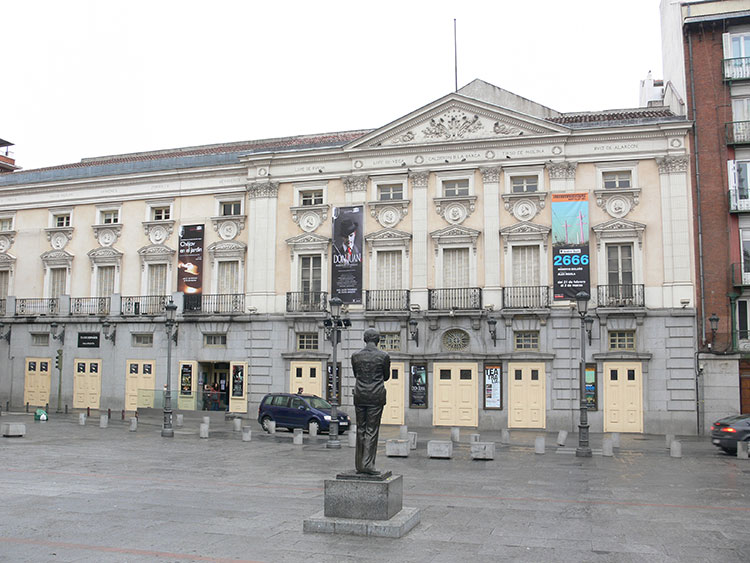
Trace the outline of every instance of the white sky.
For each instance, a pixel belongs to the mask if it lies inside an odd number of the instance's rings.
[[[452,0],[349,1],[111,0],[18,0],[3,3],[0,137],[12,142],[16,164],[28,169],[78,161],[84,157],[275,137],[379,127],[454,90],[453,18],[458,26],[458,86],[479,78],[562,112],[637,107],[639,83],[651,69],[655,78],[661,78],[660,0]]]

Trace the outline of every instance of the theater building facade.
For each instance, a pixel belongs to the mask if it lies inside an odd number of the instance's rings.
[[[330,298],[341,298],[346,322],[338,349],[341,405],[351,412],[353,380],[349,356],[361,346],[364,329],[377,327],[393,363],[383,424],[573,430],[578,422],[581,338],[586,339],[585,392],[592,431],[696,433],[694,264],[687,132],[691,124],[663,107],[563,114],[478,80],[380,128],[94,158],[58,167],[0,174],[0,337],[0,401],[16,408],[29,404],[129,411],[159,405],[167,374],[165,308],[170,299],[177,305],[177,337],[172,346],[171,384],[179,409],[219,409],[253,418],[264,393],[302,390],[331,397],[332,347],[326,331]],[[575,295],[587,291],[590,334],[583,330]]]

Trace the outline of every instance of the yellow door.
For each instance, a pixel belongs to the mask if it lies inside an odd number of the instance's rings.
[[[198,391],[196,388],[196,382],[198,366],[196,361],[180,361],[179,366],[178,409],[183,410],[197,410],[197,399]]]
[[[99,409],[100,404],[101,384],[101,360],[97,359],[74,359],[74,385],[73,408],[88,408]]]
[[[389,380],[385,382],[387,403],[385,405],[381,420],[381,424],[389,424],[400,425],[404,424],[404,404],[405,402],[404,363],[391,363],[391,375]]]
[[[626,432],[643,433],[642,393],[642,368],[639,362],[607,362],[603,364],[604,390],[604,432]]]
[[[230,396],[229,401],[229,411],[235,413],[247,413],[247,385],[248,381],[247,374],[247,362],[230,362],[230,369],[231,377],[229,391]]]
[[[433,376],[435,392],[433,414],[433,424],[437,426],[464,426],[475,427],[478,423],[478,367],[476,363],[435,363]]]
[[[509,414],[508,423],[509,428],[545,428],[546,422],[546,382],[545,365],[541,363],[510,363],[508,367]]]
[[[155,384],[154,361],[148,360],[130,360],[126,362],[126,379],[125,402],[125,409],[129,411],[137,410],[137,408],[153,408]]]
[[[290,362],[290,393],[298,393],[301,388],[303,393],[316,395],[322,397],[323,384],[322,379],[323,372],[321,362],[298,361]]]
[[[42,407],[49,403],[51,370],[51,358],[25,358],[24,404],[28,403],[28,405]]]

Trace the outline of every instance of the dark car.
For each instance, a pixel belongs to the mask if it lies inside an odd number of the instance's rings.
[[[735,454],[737,450],[737,443],[741,441],[750,441],[750,414],[740,414],[724,418],[714,423],[711,430],[711,439],[712,443],[726,452]]]
[[[319,431],[328,431],[331,419],[331,405],[323,399],[314,395],[282,393],[273,393],[265,395],[259,407],[258,420],[264,430],[268,431],[268,421],[274,421],[277,428],[286,428],[291,429],[300,428],[309,430],[316,426]],[[339,433],[344,433],[350,426],[349,417],[344,413],[338,412]]]

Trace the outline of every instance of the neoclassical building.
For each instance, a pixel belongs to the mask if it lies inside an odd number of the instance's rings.
[[[0,399],[15,407],[59,402],[74,408],[128,410],[157,405],[167,376],[165,306],[171,298],[177,306],[178,330],[170,379],[181,409],[220,408],[254,417],[260,399],[269,391],[304,391],[330,397],[332,348],[326,332],[330,297],[341,297],[347,321],[338,349],[342,408],[352,407],[350,354],[361,347],[363,330],[375,326],[393,360],[384,423],[495,428],[575,429],[578,420],[581,337],[586,338],[585,391],[592,431],[696,433],[694,266],[688,136],[690,122],[661,107],[567,114],[558,112],[476,79],[466,86],[377,129],[205,146],[86,159],[76,164],[0,174],[0,294],[2,306]],[[582,291],[589,293],[587,331],[583,329],[575,297]],[[54,369],[58,350],[62,351],[60,370]]]

